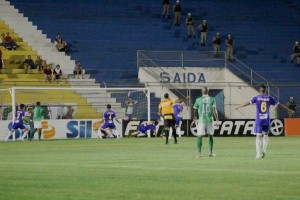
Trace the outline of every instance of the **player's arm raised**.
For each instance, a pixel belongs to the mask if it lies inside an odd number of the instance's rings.
[[[249,101],[247,102],[246,102],[236,107],[236,111],[237,110],[240,108],[245,107],[251,104]]]

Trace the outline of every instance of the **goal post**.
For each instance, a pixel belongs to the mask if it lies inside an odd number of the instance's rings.
[[[80,87],[64,88],[52,86],[54,87],[14,87],[4,90],[0,90],[0,107],[10,107],[10,117],[4,119],[12,122],[15,117],[15,114],[17,110],[17,106],[22,103],[27,107],[34,107],[37,101],[41,102],[42,107],[46,110],[42,115],[42,120],[53,120],[53,123],[64,124],[63,120],[78,120],[78,131],[80,132],[79,128],[81,121],[92,120],[93,124],[92,128],[94,128],[94,122],[101,119],[103,117],[103,113],[107,110],[107,104],[110,104],[112,108],[116,113],[116,118],[120,121],[126,120],[126,109],[128,98],[130,97],[138,103],[133,105],[132,120],[144,120],[151,121],[150,96],[150,92],[149,88],[102,88]],[[147,137],[151,137],[149,133]]]

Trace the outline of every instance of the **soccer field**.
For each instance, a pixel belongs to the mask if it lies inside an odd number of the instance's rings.
[[[0,199],[52,199],[179,199],[286,199],[300,199],[300,138],[272,137],[271,136],[266,159],[255,160],[255,137],[226,138],[215,138],[215,158],[208,158],[208,139],[204,137],[203,158],[196,160],[196,138],[181,138],[178,145],[171,143],[166,146],[161,138],[143,139],[126,139],[102,140],[92,139],[70,140],[37,141],[27,142],[0,142]]]

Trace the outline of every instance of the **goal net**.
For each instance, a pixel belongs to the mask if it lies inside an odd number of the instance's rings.
[[[41,120],[51,124],[58,130],[64,127],[66,136],[73,135],[77,137],[94,137],[95,135],[94,131],[98,128],[96,122],[100,120],[107,109],[109,103],[116,114],[116,118],[120,121],[124,119],[129,119],[125,116],[130,115],[130,119],[139,120],[150,120],[150,93],[148,88],[65,88],[60,88],[50,87],[46,88],[24,87],[14,87],[6,90],[0,90],[0,106],[1,110],[0,117],[1,115],[0,122],[6,120],[11,122],[15,114],[19,104],[25,104],[25,110],[29,107],[34,108],[37,101],[40,101],[43,111]],[[71,126],[69,122],[78,125],[75,128]],[[78,134],[74,134],[77,130]]]

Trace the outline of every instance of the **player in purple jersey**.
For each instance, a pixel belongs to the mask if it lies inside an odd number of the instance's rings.
[[[111,105],[109,104],[108,103],[107,108],[108,109],[103,115],[103,119],[98,123],[103,123],[104,121],[104,124],[99,128],[98,133],[98,137],[101,138],[102,138],[102,133],[104,134],[106,138],[115,137],[119,138],[120,136],[116,129],[114,122],[115,119],[120,125],[120,121],[116,118],[116,116],[115,112],[111,109]]]
[[[29,130],[23,123],[23,118],[25,115],[25,109],[24,111],[25,106],[24,104],[20,104],[19,109],[16,113],[14,121],[11,132],[8,135],[6,139],[7,142],[8,140],[9,139],[11,135],[13,135],[13,139],[11,140],[15,140],[15,135],[13,133],[16,131],[14,130],[21,129],[23,133],[23,130],[25,135],[26,133],[26,136]]]
[[[175,103],[173,106],[174,115],[175,121],[176,134],[180,136],[178,137],[181,137],[180,124],[182,120],[182,115],[183,107],[182,103]]]
[[[156,125],[159,123],[156,121],[150,121],[146,122],[147,121],[143,122],[139,125],[138,131],[131,134],[131,136],[135,136],[140,137],[147,136],[147,131],[150,130],[154,131],[155,134],[156,132]]]
[[[265,85],[261,85],[259,89],[259,94],[251,99],[251,100],[237,107],[236,110],[240,108],[245,107],[249,105],[254,104],[256,105],[256,116],[255,120],[254,133],[256,136],[256,158],[264,158],[266,155],[267,146],[269,138],[268,139],[268,135],[270,128],[270,107],[271,105],[276,107],[279,106],[283,108],[288,111],[292,111],[289,109],[284,105],[280,103],[270,95],[266,94],[266,87]],[[260,151],[261,147],[261,140],[263,140],[263,145],[262,156]]]

